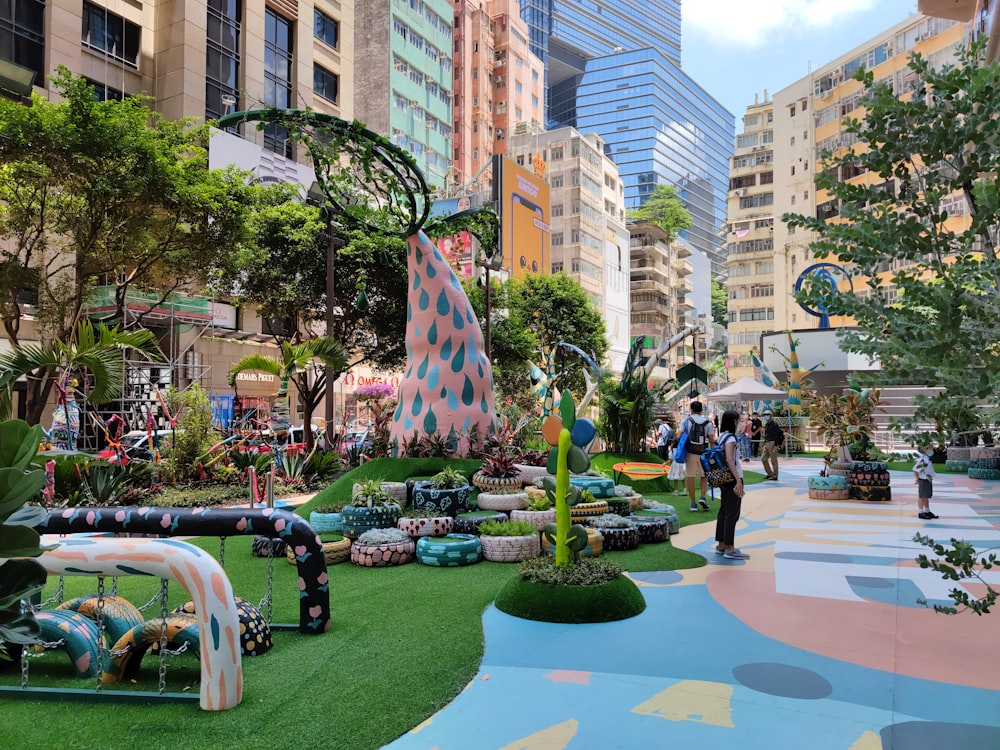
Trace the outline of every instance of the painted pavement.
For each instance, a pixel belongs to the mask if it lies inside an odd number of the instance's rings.
[[[983,551],[1000,545],[1000,486],[956,476],[938,477],[932,507],[939,520],[918,520],[912,473],[892,473],[892,503],[811,501],[806,495],[806,477],[818,472],[818,460],[782,461],[781,480],[748,487],[736,544],[752,555],[749,561],[727,561],[714,555],[714,522],[684,527],[673,543],[704,555],[710,564],[700,569],[633,574],[649,603],[645,613],[624,622],[589,625],[560,625],[519,620],[490,607],[484,614],[486,650],[479,674],[449,706],[387,747],[395,750],[604,750],[612,748],[686,748],[738,747],[742,750],[901,750],[1000,749],[1000,614],[944,616],[916,601],[945,602],[950,586],[933,572],[920,570],[913,559],[924,549],[911,540],[918,531],[937,539],[964,538]]]

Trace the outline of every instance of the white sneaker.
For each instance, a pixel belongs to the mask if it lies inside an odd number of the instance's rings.
[[[734,549],[726,552],[722,556],[727,559],[736,559],[745,560],[750,558],[749,554],[745,553],[738,549]]]

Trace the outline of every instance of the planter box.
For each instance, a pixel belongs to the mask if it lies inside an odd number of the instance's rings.
[[[407,533],[411,538],[418,539],[422,537],[442,537],[452,533],[454,525],[454,519],[448,516],[420,518],[410,518],[402,517],[397,522],[397,527]]]
[[[342,523],[343,529],[342,533],[351,538],[355,538],[366,531],[381,528],[395,528],[401,513],[400,508],[395,505],[374,507],[358,506],[346,505],[342,513],[343,519]]]
[[[471,487],[467,485],[458,488],[448,489],[440,489],[429,487],[427,482],[418,482],[413,485],[412,492],[413,510],[421,510],[440,511],[442,515],[454,517],[459,514],[470,510]]]
[[[519,562],[537,557],[540,553],[540,543],[538,533],[530,536],[481,536],[482,552],[484,560],[498,562]]]
[[[574,475],[570,477],[570,484],[578,487],[582,490],[589,490],[594,493],[595,498],[611,498],[615,497],[613,480],[605,477],[600,477],[581,475]]]
[[[556,522],[556,513],[555,509],[541,511],[523,510],[515,509],[510,512],[510,520],[522,520],[531,523],[540,531],[548,523],[552,523]]]
[[[411,539],[404,542],[385,544],[367,544],[355,541],[350,548],[350,558],[352,563],[365,567],[383,567],[406,564],[412,561],[415,556],[415,541]]]
[[[527,509],[527,494],[522,492],[514,494],[494,494],[481,492],[478,497],[477,502],[478,508],[482,510],[491,510],[508,512],[517,509]]]

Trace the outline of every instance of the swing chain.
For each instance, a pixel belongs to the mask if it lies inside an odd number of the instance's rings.
[[[96,687],[96,692],[100,693],[103,689],[103,677],[104,666],[107,662],[107,647],[105,641],[104,601],[105,591],[105,580],[104,576],[98,576],[97,580],[98,588],[96,611],[97,637],[98,657],[98,665]]]
[[[118,577],[115,575],[112,579],[112,583],[111,588],[109,594],[111,596],[117,596],[118,581]]]
[[[48,605],[53,603],[60,604],[64,601],[64,577],[59,575],[57,588],[53,596],[40,604],[38,609],[41,609]]]
[[[224,568],[226,537],[222,536],[224,537],[220,537],[219,562],[220,566]]]
[[[258,606],[269,626],[272,622],[272,603],[273,581],[274,540],[269,540],[268,551],[267,584],[265,593]]]
[[[29,655],[30,647],[22,643],[21,648],[21,689],[27,689],[29,684]],[[31,605],[25,600],[21,600],[21,611],[23,614],[31,610]]]
[[[166,663],[167,630],[167,606],[168,582],[166,578],[161,578],[160,597],[161,606],[160,610],[161,622],[161,626],[159,644],[159,675],[158,688],[160,696],[164,693],[166,688],[166,677],[167,667]]]

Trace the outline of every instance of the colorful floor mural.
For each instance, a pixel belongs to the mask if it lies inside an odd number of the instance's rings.
[[[911,540],[918,530],[943,540],[956,536],[973,542],[980,551],[1000,546],[1000,485],[944,475],[935,484],[934,521],[918,520],[912,474],[892,473],[892,503],[823,502],[807,498],[805,478],[818,472],[819,461],[795,459],[783,462],[781,481],[749,487],[736,544],[752,555],[749,561],[724,560],[713,553],[714,522],[686,527],[671,541],[706,556],[710,564],[696,570],[634,574],[649,604],[644,614],[623,622],[591,625],[560,625],[519,620],[490,607],[484,614],[486,650],[479,674],[449,706],[388,746],[393,750],[604,750],[612,748],[739,748],[743,750],[935,750],[1000,748],[1000,614],[944,616],[917,603],[918,598],[944,602],[951,587],[934,572],[921,570],[913,560],[924,549]]]

